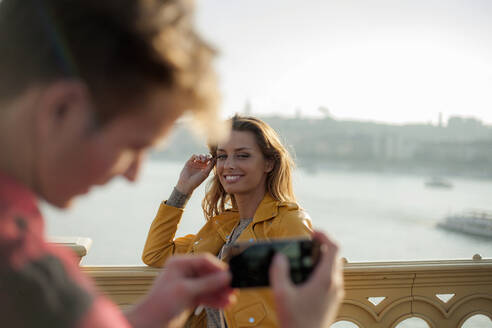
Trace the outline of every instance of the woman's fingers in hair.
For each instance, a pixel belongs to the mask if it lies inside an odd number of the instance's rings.
[[[211,155],[207,154],[193,154],[187,163],[196,168],[203,169],[208,168],[210,165],[215,163],[214,160]]]
[[[213,159],[211,155],[209,154],[193,154],[191,158],[193,162],[207,163]]]

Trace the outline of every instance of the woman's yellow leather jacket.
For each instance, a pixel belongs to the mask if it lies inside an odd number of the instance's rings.
[[[154,267],[162,267],[167,259],[174,254],[183,253],[199,253],[208,252],[216,256],[239,221],[239,213],[234,210],[229,210],[209,220],[196,235],[191,234],[175,239],[176,230],[184,210],[162,203],[151,226],[143,252],[142,259],[148,265]],[[241,234],[237,241],[251,241],[310,236],[312,229],[311,221],[308,215],[295,203],[277,201],[267,194],[262,201],[256,211],[253,220]],[[245,327],[278,327],[273,298],[269,288],[241,289],[237,303],[223,311],[228,328]],[[206,327],[206,318],[205,311],[198,315],[194,315],[189,322],[189,327]]]

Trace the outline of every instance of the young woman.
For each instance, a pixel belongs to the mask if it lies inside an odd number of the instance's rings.
[[[209,252],[221,258],[234,241],[253,241],[304,236],[311,236],[311,222],[308,216],[296,202],[292,187],[291,172],[293,161],[274,130],[264,122],[254,117],[235,116],[231,119],[232,129],[228,141],[210,147],[210,155],[193,155],[186,163],[181,173],[177,184],[168,200],[162,203],[149,231],[142,258],[147,265],[155,267],[162,267],[169,257],[178,253],[196,253]],[[208,307],[202,312],[199,307],[189,322],[191,327],[222,327],[224,318],[227,327],[278,327],[271,290],[264,289],[244,289],[239,292],[237,303],[222,313]],[[195,189],[207,178],[213,168],[214,174],[207,187],[207,191],[202,205],[207,222],[196,235],[189,235],[175,239],[175,234],[187,200]]]

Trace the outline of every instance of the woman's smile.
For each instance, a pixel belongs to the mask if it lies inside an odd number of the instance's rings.
[[[224,175],[224,178],[225,182],[230,183],[235,183],[239,181],[241,177],[241,175]]]

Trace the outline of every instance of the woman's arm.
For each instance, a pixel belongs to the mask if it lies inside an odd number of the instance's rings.
[[[180,174],[178,182],[171,195],[169,201],[161,204],[157,214],[150,228],[144,248],[142,256],[143,263],[153,267],[162,267],[167,259],[174,254],[186,252],[195,236],[191,234],[180,238],[174,239],[178,224],[182,216],[184,207],[187,200],[198,186],[207,178],[215,163],[215,160],[206,155],[193,155],[185,164]]]
[[[156,216],[150,228],[144,248],[142,256],[143,263],[153,267],[162,267],[168,258],[173,255],[179,253],[185,253],[195,236],[191,234],[186,236],[174,239],[179,222],[183,213],[183,209],[168,205],[163,202],[160,207]]]

